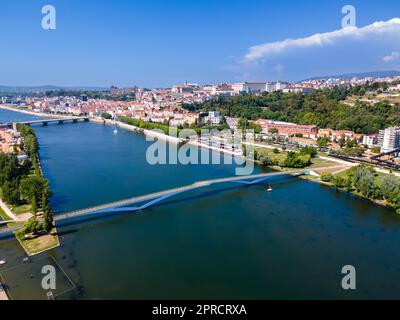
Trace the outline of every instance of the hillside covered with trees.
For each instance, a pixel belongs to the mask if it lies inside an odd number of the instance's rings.
[[[238,117],[253,120],[260,118],[304,124],[314,124],[321,128],[330,128],[338,130],[351,130],[355,132],[364,134],[375,133],[381,129],[393,125],[400,125],[400,106],[382,102],[371,105],[357,101],[354,106],[343,103],[345,99],[350,96],[362,97],[367,91],[381,91],[387,89],[387,83],[374,83],[374,84],[349,88],[343,87],[337,87],[332,89],[318,90],[309,94],[275,92],[258,95],[246,94],[238,96],[217,99],[198,104],[184,104],[184,108],[191,111],[209,111],[214,110],[221,111],[224,116]]]

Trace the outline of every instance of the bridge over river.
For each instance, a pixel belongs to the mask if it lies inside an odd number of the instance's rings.
[[[72,123],[85,122],[89,122],[89,118],[87,117],[64,117],[60,118],[56,118],[42,119],[37,120],[25,121],[9,123],[4,123],[0,124],[0,127],[7,127],[12,128],[16,130],[17,123],[18,124],[23,124],[31,126],[31,125],[40,124],[44,126],[46,126],[49,124],[54,123],[59,124],[63,124],[67,122]]]
[[[328,170],[339,170],[348,166],[344,165],[339,165],[337,166],[333,166],[310,169],[303,169],[287,171],[283,171],[245,176],[239,176],[215,179],[196,182],[190,185],[170,189],[158,192],[130,198],[118,201],[108,203],[71,212],[55,214],[54,219],[56,223],[65,222],[63,221],[93,216],[98,216],[102,214],[110,215],[114,213],[133,212],[143,210],[152,206],[157,203],[179,194],[202,188],[208,187],[212,185],[227,183],[236,183],[246,186],[258,184],[270,178],[287,175],[292,175],[315,174],[315,170],[321,171]],[[6,228],[0,229],[0,237],[7,233],[18,230],[18,227],[13,227],[11,228]]]

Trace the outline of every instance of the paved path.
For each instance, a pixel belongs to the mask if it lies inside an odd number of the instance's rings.
[[[18,220],[18,218],[8,207],[0,198],[0,206],[1,208],[11,220]]]

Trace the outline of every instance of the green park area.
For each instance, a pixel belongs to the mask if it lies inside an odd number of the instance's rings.
[[[28,254],[33,255],[48,249],[59,245],[59,241],[53,220],[53,215],[49,200],[51,193],[48,185],[48,181],[42,175],[38,154],[39,146],[33,129],[25,125],[19,125],[18,129],[23,138],[23,148],[30,160],[18,161],[16,154],[0,154],[0,184],[1,198],[10,210],[17,218],[11,225],[20,225],[20,228],[15,233],[17,238]],[[8,217],[5,212],[1,210],[1,217],[6,220],[12,220],[12,217]]]

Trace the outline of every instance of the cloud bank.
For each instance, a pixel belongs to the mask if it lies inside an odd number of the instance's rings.
[[[380,36],[385,35],[396,35],[400,36],[400,18],[394,18],[390,20],[375,22],[369,25],[360,28],[356,27],[348,27],[330,32],[322,33],[318,33],[307,37],[296,39],[288,39],[281,41],[266,43],[250,47],[247,52],[244,58],[244,62],[255,62],[286,51],[286,50],[304,48],[317,47],[321,47],[325,45],[332,45],[342,40],[354,39],[355,40],[364,38],[369,36],[376,35]]]
[[[400,59],[400,52],[392,52],[390,55],[383,57],[383,61],[386,62],[390,62],[398,59],[399,57]]]

